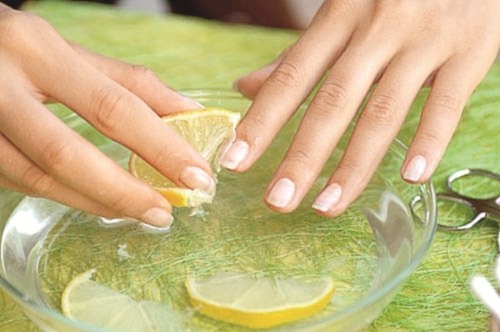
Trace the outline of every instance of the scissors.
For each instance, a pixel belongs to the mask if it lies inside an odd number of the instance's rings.
[[[500,223],[500,193],[488,198],[482,199],[471,197],[460,192],[454,189],[453,185],[455,182],[468,176],[474,176],[485,177],[497,182],[500,184],[500,174],[494,173],[490,171],[479,169],[464,169],[455,172],[448,177],[446,184],[448,192],[439,193],[436,195],[437,201],[442,200],[466,206],[474,212],[474,216],[467,222],[458,226],[454,226],[438,224],[438,229],[444,231],[466,231],[474,227],[479,223],[487,219],[491,219]],[[500,332],[500,312],[497,307],[500,300],[494,287],[484,278],[481,280],[476,276],[473,280],[478,278],[471,286],[476,295],[486,306],[490,311],[488,332]],[[496,260],[497,279],[500,281],[500,254]],[[500,228],[497,237],[497,245],[500,251]]]
[[[483,199],[475,198],[459,192],[452,187],[455,182],[468,176],[477,176],[490,178],[491,180],[500,182],[500,174],[481,169],[462,169],[451,174],[447,179],[446,185],[449,192],[438,193],[436,196],[438,200],[442,200],[467,206],[469,208],[474,212],[474,217],[467,222],[461,225],[455,226],[438,224],[438,229],[442,231],[465,231],[471,229],[479,223],[486,219],[490,219],[500,223],[500,193],[495,196]],[[500,232],[499,234],[499,242],[500,240]]]

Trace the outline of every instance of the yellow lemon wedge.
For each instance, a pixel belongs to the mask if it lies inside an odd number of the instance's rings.
[[[150,301],[137,301],[126,295],[96,282],[91,278],[96,271],[90,270],[77,276],[69,282],[62,295],[61,304],[63,314],[70,318],[95,325],[102,328],[120,331],[182,331],[182,315],[162,304]]]
[[[219,164],[219,153],[234,139],[235,133],[235,129],[241,117],[241,113],[219,108],[205,108],[197,110],[181,112],[165,116],[163,119],[168,125],[174,129],[200,153],[210,164],[214,172],[218,173],[220,169]],[[132,174],[149,184],[166,198],[173,206],[180,207],[193,207],[212,202],[215,193],[207,193],[200,190],[177,187],[176,185],[161,174],[154,168],[136,154],[132,154],[129,160],[129,169]]]
[[[234,272],[220,272],[211,277],[199,280],[189,277],[185,282],[191,304],[204,315],[223,321],[252,328],[268,328],[308,317],[318,312],[328,304],[334,292],[334,285],[332,279],[324,278],[312,281],[293,278],[266,277],[258,278],[246,273]]]

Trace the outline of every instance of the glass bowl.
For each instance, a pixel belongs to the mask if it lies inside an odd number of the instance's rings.
[[[310,193],[295,212],[287,214],[278,214],[265,207],[262,196],[269,181],[286,150],[300,119],[297,115],[284,128],[264,155],[248,172],[237,174],[223,170],[219,175],[218,192],[213,204],[205,206],[203,213],[193,216],[190,209],[178,209],[174,211],[176,221],[169,232],[153,234],[133,223],[106,224],[98,217],[40,198],[24,197],[13,192],[0,191],[0,229],[2,233],[0,252],[2,266],[0,284],[21,306],[26,313],[37,325],[46,330],[100,331],[99,327],[67,318],[60,311],[61,293],[74,276],[95,268],[97,280],[136,299],[157,301],[186,314],[188,331],[244,331],[248,329],[206,318],[190,306],[184,286],[186,275],[210,275],[222,270],[235,269],[258,274],[314,278],[328,276],[334,280],[336,290],[327,307],[312,317],[277,327],[272,331],[361,331],[378,316],[422,259],[429,247],[436,228],[436,211],[435,196],[431,184],[410,185],[400,179],[399,171],[406,149],[398,139],[394,142],[368,186],[344,214],[335,218],[325,218],[314,213],[311,208],[313,196],[319,192],[342,155],[347,138],[339,144]],[[60,106],[53,111],[68,124],[125,168],[130,151],[104,137],[76,115]],[[205,90],[184,92],[206,106],[215,106],[244,112],[251,102],[234,92]]]

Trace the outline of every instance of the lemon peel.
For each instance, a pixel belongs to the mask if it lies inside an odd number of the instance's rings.
[[[219,108],[211,107],[190,111],[186,111],[168,115],[162,118],[168,125],[174,129],[199,152],[204,159],[207,160],[216,174],[220,171],[219,159],[220,155],[235,137],[235,129],[241,117],[241,113]],[[191,189],[179,187],[162,175],[153,167],[133,152],[129,160],[129,169],[132,174],[149,184],[160,193],[175,207],[196,207],[206,203],[211,203],[216,192],[208,193],[198,189]]]
[[[184,323],[181,314],[159,303],[150,301],[137,301],[128,296],[92,280],[95,270],[94,269],[78,275],[70,281],[63,292],[61,303],[61,307],[63,314],[70,318],[95,325],[99,327],[126,332],[131,331],[181,331]]]
[[[252,328],[269,328],[311,316],[323,309],[329,303],[335,288],[333,282],[329,277],[311,281],[292,278],[267,277],[257,278],[247,273],[233,272],[219,272],[213,276],[205,279],[198,280],[192,277],[188,277],[185,283],[191,304],[203,314],[212,318],[235,324]]]

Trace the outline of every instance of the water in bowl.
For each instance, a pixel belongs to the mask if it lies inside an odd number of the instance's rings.
[[[213,205],[206,206],[204,215],[191,216],[189,210],[179,210],[175,212],[176,222],[169,232],[161,234],[150,234],[133,222],[106,228],[99,218],[43,199],[25,198],[16,208],[5,227],[1,251],[4,274],[9,281],[35,301],[51,309],[60,311],[62,292],[70,280],[82,272],[95,269],[97,281],[139,300],[150,300],[162,303],[182,313],[191,330],[213,330],[229,326],[196,313],[189,303],[184,284],[187,275],[208,276],[222,270],[238,270],[258,275],[306,278],[331,277],[335,282],[336,290],[331,302],[321,313],[308,320],[294,324],[298,328],[323,319],[352,305],[390,277],[394,264],[407,264],[410,258],[413,224],[405,207],[394,194],[388,191],[376,193],[380,205],[377,210],[366,207],[354,206],[340,218],[330,219],[319,217],[304,207],[290,215],[281,215],[267,210],[256,192],[262,192],[262,188],[255,188],[255,194],[249,196],[247,191],[234,190],[252,181],[251,177],[238,177],[228,172],[220,183],[218,196]]]

